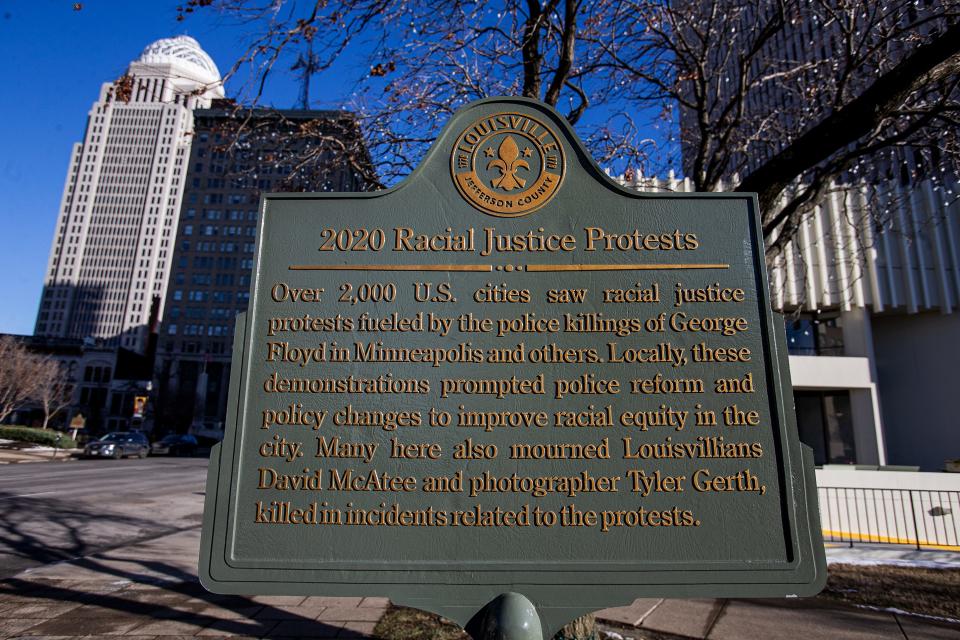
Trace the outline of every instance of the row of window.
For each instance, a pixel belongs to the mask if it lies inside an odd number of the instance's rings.
[[[786,316],[786,331],[788,352],[792,355],[844,356],[843,330],[839,313],[824,312],[826,313],[808,313]]]
[[[240,309],[232,307],[220,307],[210,308],[191,306],[184,307],[182,310],[179,306],[174,306],[169,309],[169,319],[176,320],[182,316],[186,318],[199,319],[208,316],[212,318],[232,318],[246,308]]]
[[[232,335],[232,325],[224,324],[188,324],[183,326],[183,335],[194,336],[199,336],[203,335],[210,336],[228,336]],[[177,335],[179,326],[175,323],[170,323],[167,329],[168,335]]]
[[[248,270],[252,269],[253,265],[253,258],[238,259],[231,256],[209,256],[195,255],[192,262],[194,269],[210,269],[215,268],[219,270],[236,270],[238,263],[241,269]],[[188,265],[188,257],[184,255],[180,255],[178,262],[179,269],[186,269]],[[184,273],[177,271],[174,277],[179,279],[178,284],[182,284]]]
[[[228,219],[234,221],[257,221],[257,212],[254,210],[231,210],[209,209],[204,208],[200,213],[201,219],[214,220]],[[194,208],[185,209],[184,218],[191,221],[197,217],[197,210]]]
[[[198,242],[194,244],[195,251],[206,252],[218,251],[226,253],[231,253],[237,251],[241,251],[241,243],[229,242],[223,242],[218,244],[217,242]],[[245,253],[252,253],[254,249],[254,242],[242,243],[242,251]],[[191,245],[189,240],[181,240],[180,250],[186,252],[191,250]]]
[[[220,227],[212,225],[202,225],[197,228],[198,235],[209,236],[219,235],[221,228],[223,231],[223,235],[232,236],[238,236],[242,235],[255,236],[256,232],[256,227],[252,226],[247,227],[231,226]],[[194,229],[194,225],[185,225],[182,230],[182,235],[189,236],[193,234]]]
[[[245,302],[249,300],[249,291],[238,291],[234,293],[227,291],[187,290],[187,300],[197,302],[208,302],[211,298],[216,302],[228,301],[234,294],[237,302]],[[184,297],[183,289],[177,289],[173,291],[172,298],[175,301],[182,301]],[[240,275],[239,280],[240,286],[249,286],[249,275]]]
[[[226,286],[233,286],[235,281],[235,274],[231,272],[215,273],[217,274],[203,273],[195,273],[191,275],[191,284],[197,286],[207,285]]]

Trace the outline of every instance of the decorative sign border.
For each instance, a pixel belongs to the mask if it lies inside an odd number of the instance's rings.
[[[551,633],[576,616],[601,608],[625,604],[638,597],[745,597],[814,595],[826,582],[825,556],[820,531],[811,451],[799,443],[793,410],[783,323],[776,323],[770,305],[756,197],[749,194],[645,194],[623,188],[604,175],[559,114],[537,101],[519,98],[499,98],[473,103],[456,113],[422,164],[404,184],[376,193],[268,195],[262,200],[256,264],[261,265],[265,227],[271,218],[272,203],[385,199],[418,180],[423,167],[445,155],[440,141],[451,139],[451,130],[470,131],[457,123],[482,121],[492,113],[519,113],[552,125],[573,151],[586,171],[601,185],[625,198],[652,201],[663,199],[673,201],[742,200],[751,236],[751,259],[761,306],[760,314],[766,372],[772,391],[770,399],[778,456],[788,562],[776,563],[711,562],[695,568],[613,558],[607,563],[560,562],[551,564],[464,562],[459,567],[446,563],[411,563],[398,556],[393,562],[333,564],[324,569],[284,567],[278,562],[256,563],[231,561],[236,474],[241,438],[237,428],[243,414],[242,391],[249,382],[243,378],[249,364],[246,359],[256,341],[248,335],[245,314],[237,319],[225,438],[212,452],[208,475],[199,569],[202,584],[217,593],[387,596],[395,602],[439,613],[464,624],[484,605],[506,591],[520,592],[533,601]],[[724,268],[724,264],[566,265],[516,264],[519,270],[540,271],[682,268]],[[398,265],[291,265],[290,270],[355,270],[398,269]],[[474,265],[407,265],[399,269],[433,271],[466,270],[495,271],[495,264]],[[567,174],[566,160],[561,156],[561,181]],[[259,283],[260,269],[255,266],[254,294]],[[489,114],[483,118],[470,117],[475,109]],[[464,194],[471,205],[488,212]]]

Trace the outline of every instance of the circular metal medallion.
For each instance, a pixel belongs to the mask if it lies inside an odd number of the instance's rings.
[[[546,204],[558,191],[565,172],[565,159],[562,145],[553,130],[540,120],[521,113],[498,113],[478,120],[465,129],[457,138],[451,156],[451,168],[454,181],[461,195],[472,205],[485,213],[499,217],[519,217],[529,214]]]

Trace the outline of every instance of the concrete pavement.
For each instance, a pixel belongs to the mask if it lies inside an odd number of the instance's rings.
[[[34,568],[0,583],[0,638],[52,637],[62,640],[87,635],[112,635],[141,638],[232,636],[265,638],[304,637],[363,637],[370,634],[389,604],[384,598],[251,597],[219,596],[207,593],[195,580],[200,529],[194,528],[84,557]],[[598,619],[616,624],[625,637],[689,638],[717,640],[796,638],[807,640],[836,639],[946,640],[960,638],[960,624],[937,621],[899,613],[846,607],[817,599],[791,600],[743,600],[709,599],[687,600],[639,599],[627,607],[598,611]]]
[[[29,447],[25,448],[13,447],[7,447],[0,445],[0,465],[6,464],[29,463],[65,462],[75,460],[82,451],[81,449],[57,449],[50,447]]]
[[[183,637],[363,637],[369,635],[390,604],[383,598],[338,598],[216,596],[207,592],[197,583],[196,570],[206,460],[149,459],[116,461],[80,461],[66,465],[12,465],[0,468],[0,639],[118,636],[151,639]],[[764,640],[769,638],[937,640],[960,637],[960,625],[892,612],[845,607],[822,600],[674,600],[642,599],[629,606],[598,612],[599,619],[615,624],[624,637]],[[844,562],[897,560],[955,568],[959,555],[885,547],[857,547],[834,546],[827,554]]]
[[[75,461],[67,464],[45,463],[7,465],[0,467],[0,578],[12,575],[27,568],[89,555],[98,551],[198,526],[201,520],[207,459],[148,458],[144,459]]]
[[[598,619],[628,628],[621,635],[643,638],[647,632],[682,638],[718,640],[755,640],[801,638],[805,640],[942,640],[960,638],[960,624],[938,621],[898,613],[839,606],[815,598],[790,600],[753,600],[709,599],[687,600],[639,599],[627,607],[603,610],[597,613]]]
[[[0,639],[27,637],[60,638],[119,636],[135,638],[212,637],[283,637],[352,638],[369,635],[389,603],[383,598],[253,597],[211,595],[199,585],[196,576],[206,465],[206,459],[151,458],[144,460],[97,460],[60,464],[20,464],[0,467]]]
[[[62,639],[90,636],[119,636],[145,639],[178,637],[357,638],[369,636],[390,603],[384,598],[280,596],[222,596],[209,593],[197,582],[196,573],[200,530],[196,528],[80,558],[32,569],[0,582],[0,638],[48,637]]]
[[[629,606],[602,610],[596,614],[599,620],[615,625],[625,637],[644,638],[651,633],[662,637],[704,640],[766,639],[779,638],[858,640],[863,639],[918,640],[960,639],[960,621],[939,620],[900,612],[846,606],[819,598],[800,599],[700,599],[682,600],[660,599],[638,599]],[[960,553],[930,550],[919,551],[911,547],[888,545],[849,545],[827,544],[827,563],[860,564],[888,564],[960,571]]]

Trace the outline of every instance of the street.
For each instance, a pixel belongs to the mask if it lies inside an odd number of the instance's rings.
[[[65,638],[116,635],[143,638],[200,636],[365,638],[373,636],[377,624],[388,612],[389,602],[385,597],[226,596],[209,593],[197,583],[197,562],[207,459],[150,458],[143,460],[102,460],[0,465],[0,639],[38,636]],[[627,606],[598,612],[597,616],[616,633],[637,637],[725,639],[758,635],[764,637],[939,639],[958,636],[956,623],[914,617],[897,611],[846,607],[822,598],[785,600],[700,599],[696,600],[640,599]],[[853,562],[872,553],[866,547],[827,549],[842,553],[841,562]],[[957,554],[922,552],[955,567]],[[394,640],[388,624],[382,637]]]
[[[144,638],[203,635],[258,637],[369,637],[388,604],[386,598],[279,596],[248,597],[212,595],[198,584],[196,575],[207,458],[145,458],[0,465],[0,639],[38,636],[63,638],[120,635]]]
[[[117,460],[86,460],[63,463],[36,463],[0,466],[0,578],[6,578],[26,569],[63,560],[79,558],[105,550],[200,526],[207,458],[148,458]]]

